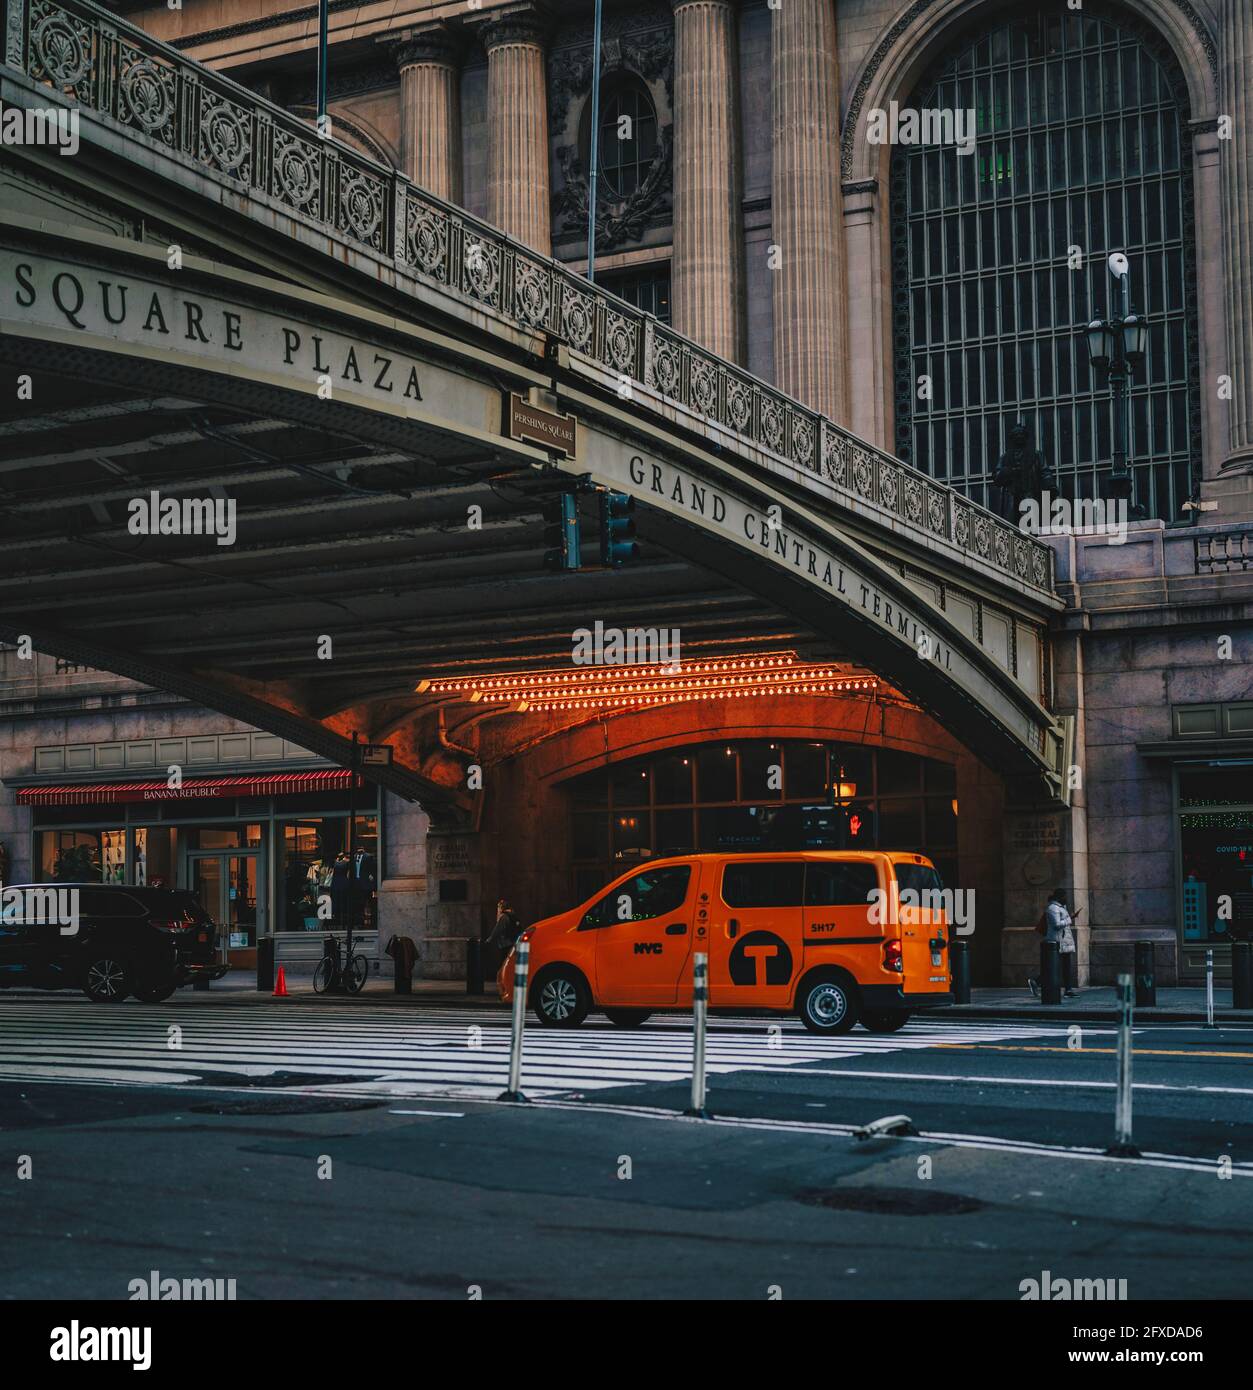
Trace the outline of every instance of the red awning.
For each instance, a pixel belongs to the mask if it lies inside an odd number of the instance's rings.
[[[349,789],[351,775],[348,769],[334,769],[246,776],[224,776],[187,779],[179,788],[170,787],[165,781],[51,785],[22,788],[17,793],[17,804],[47,806],[157,802],[213,797],[268,796]]]

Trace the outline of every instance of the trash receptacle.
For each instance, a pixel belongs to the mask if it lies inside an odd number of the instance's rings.
[[[412,995],[412,976],[417,957],[416,945],[411,938],[393,935],[385,948],[385,953],[392,957],[394,968],[394,990],[395,994]]]

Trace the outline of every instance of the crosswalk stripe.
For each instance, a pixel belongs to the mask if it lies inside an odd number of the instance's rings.
[[[173,1005],[100,1007],[83,1000],[0,999],[0,1079],[110,1080],[121,1084],[192,1084],[221,1076],[254,1079],[282,1072],[334,1079],[337,1090],[392,1096],[429,1094],[494,1095],[506,1084],[510,1021],[501,1011],[411,1007],[369,1003],[285,1006],[180,1000]],[[580,1030],[529,1029],[524,1040],[523,1077],[529,1092],[549,1096],[687,1079],[691,1064],[691,1017],[662,1015],[635,1030],[621,1030],[593,1017]],[[775,1072],[808,1064],[932,1048],[945,1043],[1065,1036],[1065,1028],[1054,1025],[917,1020],[891,1036],[856,1032],[832,1038],[814,1037],[794,1018],[719,1018],[711,1021],[706,1060],[711,1075],[745,1070]],[[172,1027],[178,1027],[178,1047],[168,1044]]]

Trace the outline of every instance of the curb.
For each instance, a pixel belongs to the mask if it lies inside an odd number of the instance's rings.
[[[1028,1020],[1036,1021],[1119,1022],[1120,1015],[1117,1009],[1066,1009],[1058,1005],[1018,1009],[966,1006],[954,1006],[935,1013],[944,1017],[971,1020],[1005,1021]],[[1165,1009],[1137,1010],[1134,1015],[1136,1023],[1162,1022],[1206,1024],[1206,1013]],[[1222,1011],[1215,1009],[1215,1027],[1229,1023],[1253,1025],[1253,1011]]]

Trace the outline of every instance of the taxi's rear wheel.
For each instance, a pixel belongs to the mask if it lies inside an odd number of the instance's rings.
[[[590,1010],[592,1001],[588,987],[579,973],[567,967],[555,966],[543,972],[535,981],[533,1011],[541,1024],[550,1027],[577,1027],[583,1022]]]
[[[651,1011],[639,1009],[607,1009],[603,1011],[607,1019],[617,1027],[626,1028],[635,1028],[644,1023],[651,1015]]]
[[[818,1035],[838,1035],[848,1033],[858,1020],[859,1008],[856,993],[845,977],[833,972],[811,975],[803,983],[797,999],[797,1011],[806,1029]]]
[[[878,1034],[889,1034],[900,1030],[909,1021],[910,1013],[906,1010],[879,1010],[871,1009],[862,1014],[861,1023],[866,1030]]]

